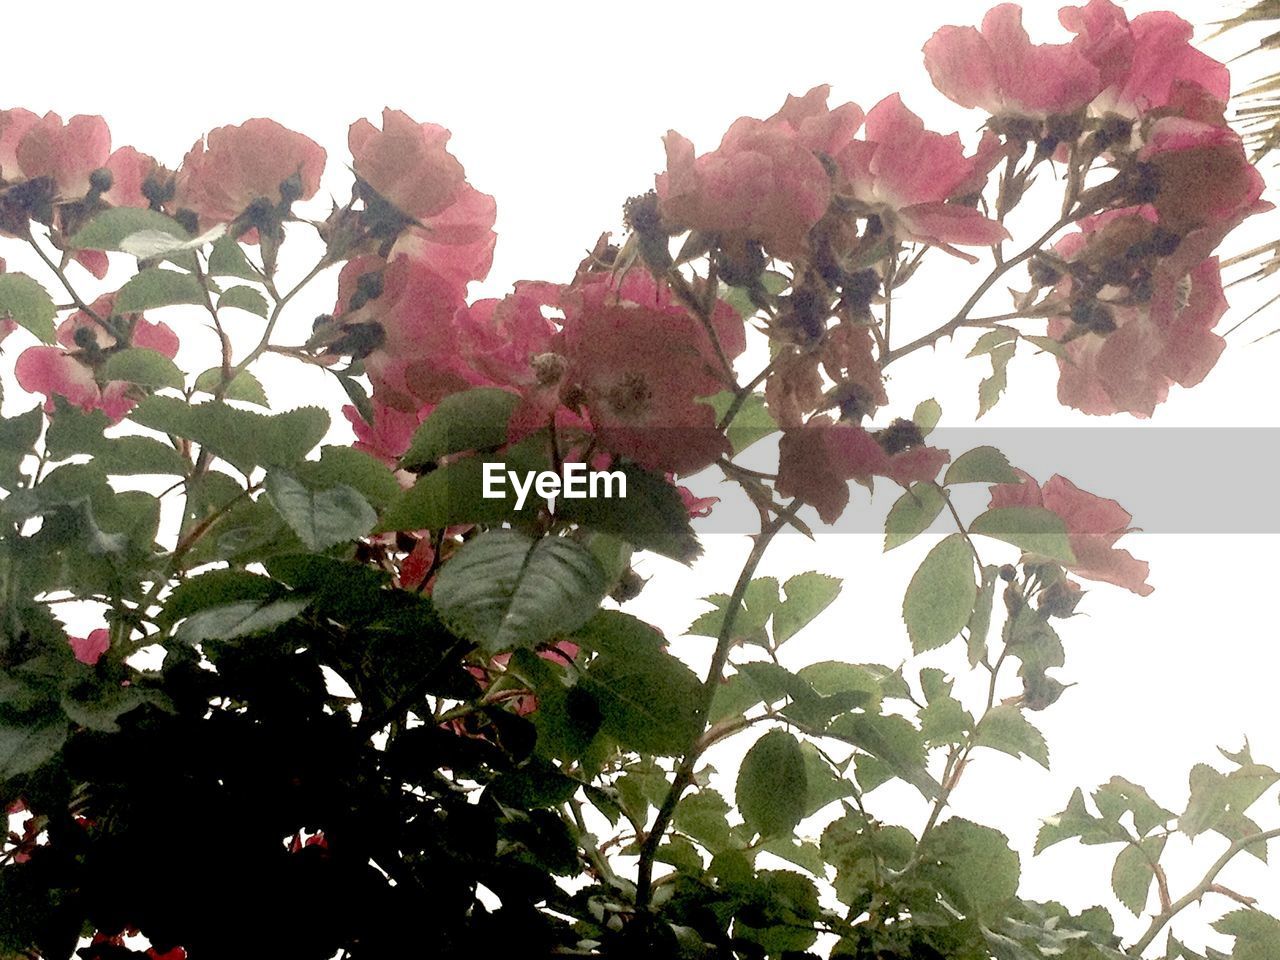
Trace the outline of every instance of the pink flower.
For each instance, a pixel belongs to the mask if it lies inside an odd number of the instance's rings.
[[[406,452],[415,430],[431,408],[427,407],[417,411],[407,411],[388,406],[376,400],[373,404],[374,420],[372,424],[366,423],[354,406],[344,405],[342,412],[352,427],[357,439],[353,446],[375,457],[393,468],[397,467],[399,458]]]
[[[125,381],[98,381],[94,366],[104,357],[102,352],[119,346],[116,338],[86,312],[78,310],[59,325],[56,336],[61,347],[41,345],[29,348],[20,355],[15,365],[15,376],[22,389],[47,396],[46,411],[54,410],[53,397],[57,395],[86,411],[101,409],[112,423],[118,422],[132,409],[137,399],[133,385]],[[165,323],[152,323],[140,314],[120,321],[130,323],[129,346],[157,350],[171,359],[177,354],[179,339]],[[112,317],[115,294],[105,294],[90,306],[97,317],[104,319]]]
[[[1014,116],[1040,119],[1054,114],[1071,114],[1088,104],[1103,89],[1099,69],[1073,44],[1032,45],[1022,23],[1022,8],[1007,2],[991,9],[985,16],[980,30],[971,27],[943,26],[924,46],[925,63],[934,85],[949,98],[966,108],[981,108],[994,116]]]
[[[147,208],[151,202],[143,195],[143,185],[160,171],[160,166],[154,158],[126,145],[114,151],[107,160],[105,166],[112,174],[112,187],[102,195],[105,201],[116,207]]]
[[[28,127],[16,146],[15,159],[24,179],[47,177],[53,182],[57,197],[66,200],[79,199],[90,191],[89,175],[105,165],[110,154],[110,132],[103,117],[78,115],[64,123],[58,114],[50,112]]]
[[[382,131],[377,130],[366,118],[352,124],[348,137],[355,175],[410,219],[420,220],[437,215],[454,203],[464,184],[464,168],[446,149],[451,133],[436,124],[417,123],[404,113],[386,108],[383,112]]]
[[[1077,561],[1066,568],[1081,578],[1114,584],[1144,596],[1154,590],[1146,581],[1150,564],[1135,559],[1129,552],[1113,546],[1118,539],[1130,531],[1131,515],[1114,500],[1105,499],[1081,490],[1060,475],[1054,475],[1041,487],[1030,475],[1018,469],[1023,483],[991,486],[990,508],[1023,506],[1044,508],[1058,515],[1065,525],[1071,549]]]
[[[1109,0],[1092,0],[1086,7],[1063,7],[1059,17],[1065,27],[1077,34],[1076,46],[1099,70],[1106,87],[1091,107],[1098,114],[1113,112],[1133,118],[1170,104],[1182,84],[1194,84],[1225,104],[1231,91],[1229,73],[1226,66],[1192,47],[1193,26],[1169,11],[1152,12],[1140,15],[1130,23],[1122,10]]]
[[[996,163],[1000,155],[987,152],[966,158],[958,133],[946,136],[926,130],[921,119],[905,107],[896,93],[879,102],[867,116],[864,141],[851,141],[836,158],[847,180],[847,193],[881,218],[887,232],[899,239],[931,244],[970,260],[976,259],[954,250],[952,246],[989,246],[1009,237],[1004,227],[968,206],[945,202],[970,190],[983,165]]]
[[[616,287],[607,276],[591,276],[565,293],[564,351],[569,363],[568,383],[581,391],[599,442],[608,450],[630,458],[650,470],[687,475],[705,467],[730,450],[727,441],[717,427],[713,408],[697,401],[726,388],[718,358],[702,324],[672,298],[668,288],[636,268]],[[724,354],[731,359],[746,349],[742,318],[728,305],[717,301],[711,320]]]
[[[831,196],[831,177],[814,151],[828,153],[839,149],[862,122],[862,110],[850,102],[830,112],[825,105],[828,87],[816,87],[802,98],[789,97],[780,112],[767,120],[740,118],[729,128],[717,150],[697,157],[692,143],[673,130],[665,138],[667,171],[657,177],[656,186],[662,218],[673,226],[728,235],[735,238],[757,240],[778,256],[793,256],[806,249],[808,231],[826,212]]]
[[[421,219],[421,224],[408,227],[397,238],[390,252],[390,259],[402,255],[425,263],[437,274],[464,287],[471,281],[485,279],[491,266],[497,238],[493,228],[496,217],[496,204],[493,198],[464,183],[457,193],[455,201],[438,214]]]
[[[17,154],[18,145],[31,127],[40,122],[40,118],[30,111],[20,108],[0,111],[0,180],[12,183],[25,179]]]
[[[174,209],[191,209],[207,225],[232,222],[255,202],[264,200],[274,208],[285,199],[280,186],[296,177],[296,195],[290,199],[308,200],[317,193],[326,158],[324,149],[307,137],[286,128],[273,120],[257,117],[237,126],[218,127],[197,142],[187,154],[178,173]]]
[[[110,646],[110,635],[108,630],[104,628],[94,629],[86,638],[69,637],[69,643],[76,659],[82,663],[92,666],[106,653]]]
[[[861,427],[846,423],[836,423],[824,415],[811,418],[803,427],[784,432],[781,440],[777,490],[784,496],[797,497],[816,508],[823,523],[834,524],[848,504],[850,479],[869,486],[875,476],[886,477],[903,486],[935,479],[942,466],[950,460],[949,452],[920,444],[912,444],[890,453],[882,441]]]
[[[710,515],[715,504],[719,502],[721,498],[715,497],[699,497],[686,487],[677,485],[677,491],[689,517],[694,518],[704,518]]]

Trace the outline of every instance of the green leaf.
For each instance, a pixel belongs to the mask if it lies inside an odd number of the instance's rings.
[[[162,608],[156,619],[156,624],[165,629],[203,609],[245,601],[264,601],[277,595],[282,590],[271,578],[241,570],[231,569],[215,569],[179,583],[165,600]]]
[[[261,280],[260,275],[251,265],[243,249],[235,239],[225,236],[214,242],[208,257],[208,273],[212,276],[229,276],[250,280]]]
[[[51,717],[22,723],[0,720],[0,782],[34,771],[57,755],[67,738],[68,728],[65,720],[60,717]]]
[[[677,804],[674,819],[676,828],[699,842],[713,854],[732,847],[733,837],[727,821],[731,809],[720,793],[708,788],[702,788],[696,792],[686,793]]]
[[[174,637],[194,645],[210,640],[227,640],[269,632],[293,619],[309,605],[307,599],[283,598],[271,601],[248,600],[205,609],[193,614],[178,626]]]
[[[46,436],[46,447],[52,456],[62,459],[78,454],[93,455],[95,465],[110,475],[166,475],[185,476],[189,465],[172,446],[151,437],[131,435],[107,439],[102,432],[109,426],[106,416],[100,411],[85,412],[70,406],[60,406],[50,423]]]
[[[684,663],[666,653],[656,652],[646,655],[619,656],[605,654],[593,660],[578,683],[593,695],[599,705],[602,731],[625,749],[648,755],[679,756],[687,749],[701,728],[698,712],[701,699],[701,681]]]
[[[372,529],[377,519],[376,513],[358,491],[344,483],[320,490],[311,490],[289,473],[276,470],[268,473],[265,484],[267,495],[273,505],[309,550],[321,552],[335,545],[362,537]]]
[[[761,645],[766,645],[765,625],[781,603],[778,580],[772,577],[760,577],[750,582],[744,594],[742,606],[733,622],[733,638]],[[731,597],[724,594],[713,594],[703,599],[716,607],[702,615],[686,630],[689,635],[718,637],[723,627],[725,612]]]
[[[958,635],[967,623],[975,605],[978,589],[974,577],[974,561],[968,542],[959,534],[953,534],[944,539],[930,551],[913,577],[906,592],[903,605],[903,616],[916,654],[942,646]]]
[[[922,436],[928,436],[936,426],[942,416],[942,408],[936,400],[931,398],[920,402],[915,409],[911,420],[916,426]]]
[[[1280,774],[1268,766],[1250,762],[1225,775],[1206,764],[1197,764],[1190,772],[1190,795],[1188,805],[1178,822],[1178,829],[1189,837],[1194,837],[1208,830],[1214,830],[1230,813],[1245,814],[1266,790],[1280,779]]]
[[[459,635],[480,645],[486,652],[495,653],[521,646],[532,647],[559,634],[569,633],[586,623],[595,613],[608,585],[603,571],[588,549],[570,540],[552,537],[533,540],[510,529],[488,530],[465,544],[444,566],[437,579],[432,596],[442,620]]]
[[[39,438],[44,422],[44,414],[41,404],[23,413],[9,418],[0,418],[0,487],[11,492],[17,489],[22,461],[34,451],[34,445]]]
[[[928,799],[936,797],[940,785],[926,770],[926,754],[923,735],[907,718],[892,714],[861,713],[838,717],[827,730],[826,734],[852,744],[888,766],[892,773],[915,787]],[[874,787],[862,783],[864,792]]]
[[[815,572],[808,572],[795,575],[787,580],[783,587],[786,598],[773,613],[773,638],[775,648],[780,646],[807,625],[833,602],[841,592],[842,584],[838,578]]]
[[[992,352],[996,347],[1017,339],[1019,334],[1015,328],[999,326],[983,334],[976,342],[974,346],[966,356],[970,358]]]
[[[125,240],[139,233],[153,232],[162,233],[184,241],[191,239],[190,234],[175,220],[156,211],[144,208],[117,207],[104,210],[96,215],[67,242],[70,249],[121,251]]]
[[[1256,909],[1239,909],[1214,922],[1213,927],[1217,932],[1237,938],[1230,955],[1231,960],[1280,960],[1280,920]]]
[[[105,379],[126,381],[153,388],[168,388],[182,389],[184,385],[183,373],[172,360],[157,351],[145,348],[127,348],[109,355],[100,372]]]
[[[618,659],[655,657],[662,654],[666,640],[658,629],[634,616],[615,610],[599,610],[581,627],[572,633],[572,640],[587,650]]]
[[[433,463],[446,455],[463,451],[493,449],[507,443],[509,419],[521,400],[517,395],[499,388],[479,387],[452,394],[444,398],[418,427],[401,462],[404,468],[413,469]]]
[[[1038,347],[1043,351],[1051,354],[1060,359],[1069,359],[1065,344],[1050,337],[1024,334],[1021,338]]]
[[[764,396],[758,392],[748,395],[736,412],[732,421],[726,425],[726,435],[735,456],[765,437],[778,431],[779,427],[767,407]],[[732,391],[723,391],[708,398],[701,398],[699,402],[707,403],[714,409],[717,423],[727,414],[735,396]]]
[[[663,477],[632,464],[613,467],[625,477],[626,496],[617,498],[589,497],[582,499],[559,498],[556,502],[556,517],[614,535],[628,542],[637,550],[650,550],[687,564],[695,560],[701,551],[686,509],[677,489]]]
[[[1093,793],[1093,799],[1100,813],[1109,820],[1117,823],[1125,812],[1132,813],[1134,829],[1139,837],[1143,837],[1158,827],[1164,826],[1175,818],[1175,814],[1155,803],[1145,789],[1117,775]]]
[[[980,446],[960,455],[949,467],[944,478],[944,484],[948,485],[962,483],[982,483],[997,484],[1022,482],[1021,478],[1010,465],[1005,455],[993,446]]]
[[[249,370],[241,370],[232,380],[223,394],[225,399],[250,403],[269,409],[269,401],[260,381]],[[223,371],[221,367],[214,367],[203,372],[195,379],[194,390],[214,395],[222,384]]]
[[[970,534],[987,536],[1013,544],[1027,553],[1067,565],[1073,564],[1076,559],[1070,545],[1064,522],[1058,514],[1040,507],[1015,506],[991,509],[977,517],[969,527]]]
[[[1128,837],[1127,831],[1117,823],[1104,820],[1089,813],[1085,803],[1083,792],[1078,787],[1073,792],[1066,808],[1060,813],[1045,819],[1036,839],[1034,853],[1038,855],[1055,844],[1071,838],[1079,838],[1083,844],[1094,845],[1126,841]]]
[[[969,916],[988,920],[1001,915],[1001,907],[1016,896],[1020,877],[1020,860],[1018,854],[1010,848],[1006,837],[998,831],[961,818],[952,818],[939,825],[928,835],[925,852],[929,859],[940,864],[937,868],[940,889]]]
[[[510,484],[503,484],[503,497],[491,498],[483,497],[485,461],[477,457],[466,457],[419,476],[412,487],[397,494],[383,515],[378,531],[438,529],[461,523],[499,524],[519,516],[533,516],[543,503],[531,492],[519,515],[515,510],[516,496]],[[491,458],[487,462],[498,463],[502,470],[513,469],[521,472],[526,464]]]
[[[1153,837],[1142,840],[1140,845],[1131,844],[1122,849],[1116,859],[1111,876],[1112,890],[1119,901],[1135,916],[1140,916],[1144,910],[1155,875],[1154,864],[1158,862],[1166,841],[1166,837]]]
[[[127,281],[117,294],[114,306],[115,311],[120,314],[136,313],[177,304],[204,304],[206,292],[195,277],[187,273],[157,268],[150,268],[141,271]]]
[[[321,448],[321,455],[318,461],[306,460],[296,464],[295,474],[310,487],[322,489],[345,483],[354,488],[376,508],[382,509],[402,493],[402,489],[393,472],[382,462],[368,453],[348,446],[330,445]]]
[[[266,319],[269,313],[268,303],[263,295],[255,289],[247,286],[240,285],[229,288],[220,296],[217,306],[219,310],[226,308],[235,308],[246,311],[262,318]]]
[[[55,304],[45,288],[35,280],[22,273],[1,273],[0,278],[0,319],[9,318],[47,344],[55,342],[55,331],[53,321],[56,314]]]
[[[912,485],[891,507],[886,517],[884,551],[889,551],[908,542],[930,527],[945,505],[945,495],[934,483],[919,482]]]
[[[1020,708],[1014,704],[1002,704],[994,707],[979,722],[974,739],[975,745],[990,747],[1015,757],[1026,756],[1048,769],[1049,765],[1048,748],[1042,733],[1028,721]]]
[[[288,466],[302,459],[323,437],[329,426],[329,416],[319,407],[305,407],[269,416],[239,409],[220,402],[213,402],[191,405],[180,399],[153,395],[141,401],[131,414],[131,419],[146,427],[194,441],[245,473],[257,466]]]
[[[1007,386],[1007,367],[1014,354],[1016,343],[1008,343],[997,346],[990,351],[993,370],[992,375],[982,381],[979,386],[979,418],[984,415],[997,403]]]
[[[797,739],[783,730],[772,730],[756,741],[743,759],[738,776],[735,795],[738,808],[746,824],[762,837],[773,837],[790,834],[803,818],[806,805],[807,775],[804,757]]]

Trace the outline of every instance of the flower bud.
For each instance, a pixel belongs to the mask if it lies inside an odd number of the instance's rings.
[[[114,177],[110,169],[104,168],[98,168],[90,173],[89,179],[90,191],[94,194],[101,194],[110,190],[114,182]]]

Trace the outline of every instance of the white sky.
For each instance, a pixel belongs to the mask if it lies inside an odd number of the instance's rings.
[[[834,104],[853,99],[866,109],[894,90],[934,129],[972,137],[981,118],[946,101],[929,83],[918,50],[943,23],[977,23],[988,4],[962,0],[871,4],[862,2],[562,4],[275,4],[226,1],[179,11],[171,3],[64,3],[54,31],[32,4],[7,8],[3,106],[104,115],[117,145],[132,144],[174,166],[203,130],[267,115],[320,141],[329,151],[328,184],[345,200],[346,126],[389,105],[453,130],[452,149],[477,187],[497,197],[499,243],[491,278],[472,293],[499,296],[518,278],[563,280],[602,230],[617,228],[622,199],[649,188],[664,159],[660,137],[672,127],[709,150],[738,115],[767,116],[790,94],[829,81]],[[1068,843],[1033,861],[1028,854],[1040,818],[1061,809],[1074,785],[1091,787],[1118,773],[1144,785],[1168,808],[1183,808],[1188,768],[1249,736],[1258,760],[1280,766],[1274,570],[1278,536],[1133,535],[1123,544],[1151,564],[1155,594],[1146,600],[1107,586],[1090,592],[1081,618],[1062,626],[1069,657],[1062,679],[1080,681],[1056,707],[1034,717],[1051,743],[1053,773],[990,752],[971,766],[954,811],[1004,829],[1024,853],[1024,894],[1080,907],[1104,898],[1113,847],[1079,853]],[[909,650],[897,611],[906,581],[929,546],[925,538],[882,559],[876,536],[828,535],[812,544],[787,536],[771,551],[760,571],[781,577],[814,568],[845,577],[845,593],[834,608],[787,648],[791,663],[833,658],[897,663]],[[1280,324],[1280,309],[1240,330],[1213,375],[1193,391],[1176,390],[1150,426],[1280,426],[1275,384],[1280,365],[1280,336],[1250,347],[1250,339]],[[704,608],[698,596],[730,587],[748,546],[742,537],[716,536],[692,578],[662,560],[644,563],[655,579],[630,609],[677,634]],[[968,341],[894,365],[891,411],[908,416],[918,400],[935,395],[944,405],[943,427],[969,423],[984,362],[962,360]],[[1108,426],[1059,407],[1050,360],[1020,356],[1011,367],[1009,394],[986,425]],[[908,287],[895,306],[895,330],[928,330],[951,314],[985,272],[949,263]],[[332,381],[278,360],[261,369],[278,408],[319,401],[337,409]],[[1174,896],[1194,882],[1222,845],[1207,837],[1191,852],[1170,848]],[[1244,861],[1223,879],[1280,910],[1278,878]],[[1203,24],[1234,9],[1216,0],[1127,3],[1130,14],[1164,7]],[[332,280],[299,302],[280,338],[303,337],[312,317],[333,307]],[[1205,496],[1261,496],[1272,477],[1237,476],[1224,463],[1220,487]],[[886,788],[870,796],[883,818],[921,824],[914,802]],[[1057,40],[1056,3],[1026,3],[1032,37]],[[675,645],[693,663],[705,662],[710,642],[691,638]],[[926,662],[959,669],[964,655],[948,648]],[[1273,797],[1259,806],[1263,828],[1280,823]],[[1229,37],[1208,49],[1222,58],[1239,49],[1242,39]],[[1257,304],[1260,290],[1230,291],[1233,303]],[[30,405],[10,387],[5,413]],[[1002,289],[988,301],[996,313],[1009,309]],[[1264,239],[1280,227],[1274,218],[1251,233]],[[1195,944],[1203,934],[1185,922],[1177,926]],[[193,333],[187,340],[206,352],[212,345]],[[1015,557],[991,544],[990,560]],[[1126,503],[1140,525],[1142,503]],[[1245,315],[1233,310],[1221,330]]]

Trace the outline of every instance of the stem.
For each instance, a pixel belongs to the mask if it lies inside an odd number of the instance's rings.
[[[103,321],[79,295],[72,286],[63,269],[49,257],[28,229],[26,239],[41,260],[55,275],[71,298],[76,307],[87,314],[92,320],[100,326],[105,326]]]
[[[668,793],[642,845],[637,872],[636,909],[645,909],[649,904],[652,891],[652,874],[655,855],[683,792],[692,782],[695,765],[700,756],[705,721],[734,643],[734,628],[746,591],[767,548],[774,537],[789,521],[791,516],[801,505],[798,498],[776,516],[764,524],[740,573],[727,606],[710,667],[703,685],[698,715],[702,720],[697,737],[684,753]]]
[[[940,327],[901,347],[887,351],[882,360],[882,367],[923,347],[932,345],[944,337],[953,335],[956,331],[970,324],[969,314],[982,298],[1009,269],[1022,263],[1034,256],[1056,233],[1074,221],[1076,216],[1069,214],[1063,216],[1030,245],[1015,256],[997,265],[977,288],[952,319]]]
[[[237,364],[230,371],[230,376],[226,377],[219,395],[225,390],[227,385],[233,380],[269,348],[271,335],[286,305],[312,280],[332,264],[327,253],[320,260],[295,286],[282,296],[276,293],[274,285],[269,285],[268,290],[276,301],[259,343]]]
[[[1231,861],[1237,854],[1258,843],[1263,843],[1280,837],[1280,828],[1240,838],[1233,842],[1228,848],[1213,864],[1196,887],[1155,916],[1147,930],[1128,952],[1138,956],[1149,946],[1164,927],[1179,913],[1187,907],[1203,898],[1206,894],[1214,891],[1216,877]]]

